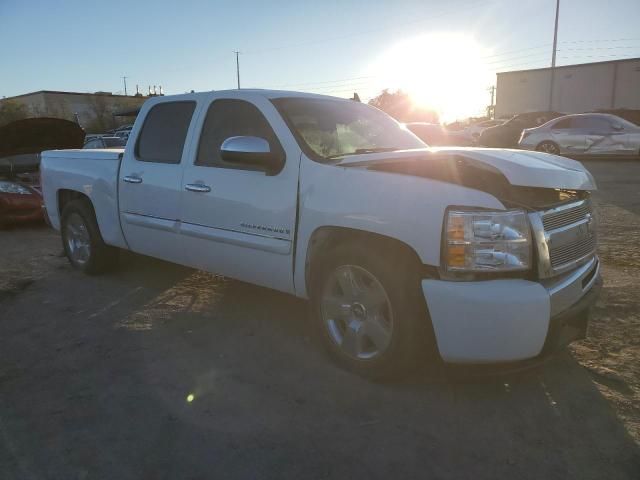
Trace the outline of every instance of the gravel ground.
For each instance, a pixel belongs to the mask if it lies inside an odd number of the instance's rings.
[[[325,358],[311,337],[306,303],[275,292],[142,257],[127,255],[122,269],[106,276],[86,277],[72,270],[62,256],[58,235],[44,227],[0,231],[0,479],[347,478],[399,478],[638,479],[640,473],[640,163],[608,161],[587,163],[602,189],[597,195],[605,290],[593,316],[589,337],[536,370],[498,378],[459,379],[438,368],[423,368],[414,378],[398,384],[372,384],[338,369]]]

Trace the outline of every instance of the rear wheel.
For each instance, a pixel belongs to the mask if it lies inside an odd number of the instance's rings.
[[[551,154],[558,155],[560,154],[560,149],[558,145],[554,142],[550,141],[542,141],[536,148],[537,151],[539,151]]]
[[[428,320],[420,288],[419,277],[406,254],[398,258],[388,251],[354,244],[347,244],[336,248],[325,257],[311,294],[318,332],[325,348],[340,365],[362,376],[373,379],[388,379],[409,373],[417,363],[420,346],[424,346],[425,333]]]
[[[63,210],[61,220],[61,230],[63,247],[71,265],[75,268],[89,274],[100,273],[112,269],[117,263],[117,249],[106,245],[101,236],[93,210],[86,200],[75,200],[68,203]]]

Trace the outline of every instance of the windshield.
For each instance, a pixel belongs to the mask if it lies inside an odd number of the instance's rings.
[[[341,157],[346,155],[418,148],[423,148],[427,145],[386,114],[368,105],[353,101],[301,98],[282,98],[273,101],[298,140],[306,154],[317,160],[324,160]]]
[[[618,124],[627,129],[633,130],[638,128],[638,126],[631,122],[621,117],[616,116],[612,115],[610,119],[612,124]]]

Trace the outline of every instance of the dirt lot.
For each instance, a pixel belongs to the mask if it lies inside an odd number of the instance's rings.
[[[326,360],[311,338],[306,303],[277,293],[141,257],[127,256],[120,272],[100,277],[86,277],[72,270],[60,255],[59,237],[47,228],[0,231],[0,479],[54,479],[357,478],[395,478],[640,479],[640,162],[589,162],[602,190],[597,195],[605,289],[591,324],[590,337],[535,371],[501,378],[462,380],[437,369],[424,368],[415,379],[396,385],[373,384],[341,371]]]

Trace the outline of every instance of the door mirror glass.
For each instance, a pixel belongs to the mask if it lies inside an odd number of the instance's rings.
[[[272,152],[268,141],[263,138],[252,136],[235,136],[226,139],[221,146],[220,153],[221,157],[224,161],[241,165],[261,167],[268,174],[274,174],[281,170],[283,161],[282,155]]]

